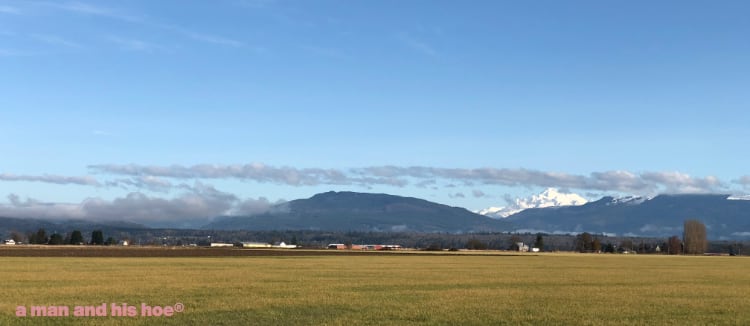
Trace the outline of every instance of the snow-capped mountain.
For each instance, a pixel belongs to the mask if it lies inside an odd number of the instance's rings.
[[[731,196],[724,194],[675,194],[671,195],[658,195],[652,198],[645,197],[617,197],[607,196],[581,206],[556,207],[555,209],[528,209],[502,220],[512,223],[516,232],[569,233],[578,233],[582,232],[615,234],[623,236],[665,237],[682,234],[685,219],[697,219],[706,225],[709,239],[750,239],[750,198],[740,195]]]
[[[503,207],[491,207],[477,211],[476,213],[493,218],[504,218],[520,212],[526,209],[533,208],[555,207],[562,206],[577,206],[586,204],[588,201],[584,198],[574,193],[562,193],[554,188],[549,188],[539,194],[528,198],[517,198],[514,204]]]

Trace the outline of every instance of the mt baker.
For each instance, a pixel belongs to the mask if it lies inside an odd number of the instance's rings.
[[[492,218],[506,218],[512,215],[531,208],[541,208],[567,206],[578,206],[586,204],[588,202],[585,198],[573,193],[563,193],[554,188],[548,188],[540,194],[527,198],[517,198],[514,203],[508,206],[500,207],[490,207],[475,212]]]

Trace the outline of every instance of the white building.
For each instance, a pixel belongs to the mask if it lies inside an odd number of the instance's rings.
[[[288,245],[284,242],[280,242],[279,244],[276,244],[271,247],[275,248],[290,249],[296,248],[299,246],[295,245]]]
[[[271,245],[267,243],[257,242],[242,242],[242,246],[245,248],[269,248],[272,246]]]

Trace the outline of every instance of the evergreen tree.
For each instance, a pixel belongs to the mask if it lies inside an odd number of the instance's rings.
[[[75,230],[71,233],[70,240],[70,244],[76,245],[84,243],[84,239],[80,230]]]
[[[48,242],[49,245],[60,245],[64,244],[64,240],[63,236],[57,233],[55,233],[51,235]]]
[[[42,228],[41,228],[35,233],[31,233],[29,236],[29,243],[34,244],[47,244],[49,239],[48,238],[46,234],[46,231]]]
[[[103,232],[100,230],[94,230],[93,232],[92,230],[91,240],[91,244],[96,245],[103,245],[104,243],[104,239]]]
[[[541,233],[538,233],[534,245],[535,248],[539,248],[540,252],[544,250],[544,241],[543,237]]]

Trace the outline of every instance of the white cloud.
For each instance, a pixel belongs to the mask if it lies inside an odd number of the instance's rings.
[[[750,188],[750,175],[744,175],[735,180],[731,181],[734,183],[742,185],[745,188]]]

